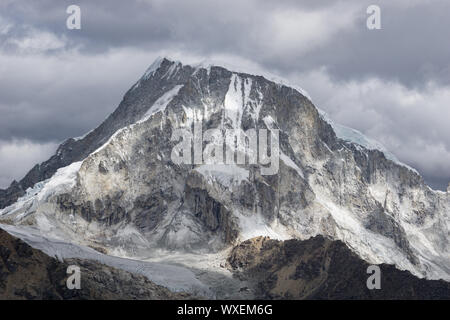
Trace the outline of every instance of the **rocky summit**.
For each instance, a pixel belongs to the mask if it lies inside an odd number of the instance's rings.
[[[304,240],[320,235],[340,241],[362,260],[370,264],[389,264],[420,278],[450,281],[450,263],[448,232],[450,205],[450,193],[430,189],[417,171],[400,162],[380,144],[354,130],[335,123],[316,107],[304,91],[261,76],[234,71],[215,65],[188,65],[165,58],[156,60],[125,95],[118,108],[98,127],[82,137],[67,139],[49,160],[35,166],[23,179],[0,191],[0,222],[14,226],[27,242],[26,230],[83,246],[99,248],[110,255],[143,259],[158,250],[174,254],[183,253],[220,256],[225,261],[223,253],[243,241],[260,236],[281,240],[293,239]],[[211,161],[207,154],[211,149],[216,157],[222,148],[208,148],[208,141],[217,143],[213,134],[233,129],[242,131],[244,144],[236,143],[236,159],[225,163]],[[267,155],[278,161],[278,170],[272,174],[263,174],[268,162],[249,160],[256,155],[248,154],[246,145],[253,138],[246,134],[252,129],[258,132],[277,132],[276,147],[273,138],[267,141]],[[195,127],[200,123],[203,140],[193,139],[189,145],[202,151],[185,162],[174,161],[174,153],[184,138],[176,134],[181,130],[196,136]],[[240,155],[244,157],[244,163],[236,161]],[[264,160],[260,149],[257,159]],[[258,145],[261,149],[261,134],[258,138]]]

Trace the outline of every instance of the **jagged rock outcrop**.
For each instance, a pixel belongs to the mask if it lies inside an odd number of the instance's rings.
[[[154,248],[203,252],[216,252],[240,241],[262,235],[282,239],[292,238],[305,239],[320,234],[342,241],[363,259],[371,263],[387,263],[411,271],[415,276],[450,280],[450,267],[448,230],[450,206],[450,194],[430,189],[416,171],[400,163],[388,152],[354,130],[334,124],[299,90],[250,74],[230,71],[221,67],[188,66],[166,59],[159,59],[153,64],[144,75],[126,94],[118,109],[101,125],[82,139],[72,139],[61,146],[46,170],[39,169],[43,174],[33,174],[27,183],[20,182],[14,192],[9,189],[0,193],[4,205],[11,203],[21,190],[37,181],[18,201],[0,211],[0,219],[16,224],[31,225],[74,242],[99,245],[132,256],[143,256]],[[279,131],[279,169],[275,174],[265,175],[261,171],[268,166],[258,163],[235,164],[177,163],[171,158],[174,147],[181,141],[171,139],[175,131],[183,128],[195,135],[195,121],[200,121],[203,134],[209,129],[219,129],[222,133],[230,129]],[[203,141],[201,148],[206,150],[209,141]],[[238,153],[246,148],[238,145]]]
[[[233,248],[227,260],[230,269],[234,272],[235,276],[253,281],[256,289],[256,298],[263,299],[406,299],[450,299],[450,284],[444,281],[426,280],[417,278],[407,271],[401,271],[390,265],[380,264],[380,289],[368,289],[366,282],[373,272],[367,273],[369,265],[348,249],[345,244],[340,241],[332,241],[322,236],[318,236],[304,241],[295,240],[279,241],[263,237],[253,238],[244,242]]]

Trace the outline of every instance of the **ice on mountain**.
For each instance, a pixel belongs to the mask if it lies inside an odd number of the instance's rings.
[[[37,195],[39,201],[45,200],[54,194],[68,192],[75,186],[77,174],[83,162],[79,161],[73,163],[68,166],[58,169],[56,173],[52,176]]]
[[[323,119],[331,125],[337,137],[343,140],[356,144],[365,148],[369,150],[377,150],[383,153],[386,158],[402,166],[403,166],[416,173],[419,174],[415,169],[399,161],[394,154],[389,151],[379,142],[373,139],[369,138],[357,130],[337,123],[330,119],[326,112],[322,110],[318,109],[319,113]]]
[[[238,212],[236,214],[239,220],[240,236],[242,241],[244,241],[255,237],[264,236],[270,237],[272,239],[282,240],[286,240],[292,238],[283,227],[276,228],[276,226],[272,226],[266,221],[264,219],[260,213],[256,213],[249,215],[245,215]]]
[[[248,181],[249,173],[247,169],[234,165],[216,164],[205,164],[194,169],[204,176],[208,181],[213,182],[217,182],[226,187],[231,187],[240,184],[244,181]]]
[[[242,92],[242,79],[237,74],[233,74],[230,83],[229,88],[226,94],[224,102],[225,118],[229,120],[234,128],[237,129],[241,127],[241,121],[243,113],[244,105],[245,101]]]
[[[301,177],[304,179],[304,175],[302,170],[295,164],[293,160],[288,157],[287,155],[280,151],[280,159],[288,166],[294,169],[299,175]]]
[[[39,250],[52,257],[55,257],[60,260],[71,258],[76,258],[94,260],[106,265],[146,276],[151,281],[158,285],[163,286],[175,292],[187,292],[195,295],[207,297],[214,297],[213,293],[198,279],[193,272],[186,268],[174,265],[123,258],[102,254],[95,250],[88,247],[63,241],[59,239],[54,239],[43,235],[39,230],[29,227],[4,225],[0,224],[0,228],[25,242],[32,247]]]
[[[91,129],[93,130],[90,130],[81,136],[76,137],[72,138],[76,141],[78,141],[84,139],[86,137],[96,129]]]
[[[159,68],[164,60],[164,57],[157,57],[153,63],[149,66],[144,74],[141,79],[146,80],[150,78]]]
[[[56,194],[60,194],[65,192],[69,192],[74,186],[76,182],[76,176],[82,164],[81,160],[80,162],[75,162],[68,166],[58,169],[56,173],[49,179],[36,183],[32,188],[28,188],[26,194],[20,198],[13,204],[1,210],[0,211],[0,216],[5,215],[12,215],[17,213],[21,213],[15,219],[20,219],[33,212],[32,207],[37,205],[40,202],[45,201],[50,197]]]
[[[167,106],[178,93],[179,91],[183,86],[184,85],[176,85],[175,87],[165,93],[159,98],[154,103],[145,114],[141,120],[139,121],[141,122],[146,121],[149,117],[158,112],[163,111],[165,110]]]
[[[178,69],[182,68],[182,63],[178,61],[174,62],[173,62],[171,66],[170,66],[166,72],[162,77],[163,78],[171,78],[178,70]]]
[[[261,68],[257,67],[252,67],[248,65],[236,65],[232,63],[224,61],[213,59],[208,59],[198,63],[191,65],[196,69],[195,72],[201,69],[206,69],[209,75],[211,67],[215,66],[222,67],[226,69],[235,73],[245,73],[251,75],[262,76],[267,79],[282,86],[286,86],[296,90],[305,97],[309,100],[312,101],[311,97],[306,90],[298,85],[292,83],[286,79],[278,75],[273,74]]]

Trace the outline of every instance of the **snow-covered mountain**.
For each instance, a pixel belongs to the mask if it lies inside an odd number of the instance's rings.
[[[163,58],[155,61],[136,84],[127,92],[118,108],[97,128],[81,138],[66,140],[50,160],[34,168],[23,180],[0,192],[0,222],[34,227],[43,234],[81,245],[103,247],[112,255],[141,258],[158,249],[204,253],[217,253],[240,241],[257,236],[267,236],[277,239],[306,239],[319,234],[340,240],[367,262],[392,264],[417,276],[450,281],[449,228],[450,194],[430,189],[415,170],[401,163],[378,143],[349,128],[335,124],[299,90],[255,75],[231,71],[219,66],[191,66]],[[279,130],[279,171],[272,175],[261,175],[261,164],[176,164],[171,157],[173,149],[178,142],[171,139],[174,132],[181,128],[194,132],[194,122],[202,119],[202,132],[210,129]]]

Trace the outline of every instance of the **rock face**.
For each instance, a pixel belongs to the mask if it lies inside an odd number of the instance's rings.
[[[173,293],[163,287],[156,285],[143,276],[106,266],[94,261],[79,259],[68,259],[62,262],[48,256],[38,250],[34,249],[19,239],[13,237],[5,231],[0,229],[0,299],[41,299],[47,300],[60,299],[98,299],[102,300],[111,299],[185,299],[193,297],[183,293]],[[68,276],[67,269],[71,264],[80,267],[81,281],[81,289],[68,290],[66,283]]]
[[[98,246],[128,256],[143,256],[153,248],[214,252],[255,236],[269,236],[280,239],[296,238],[304,239],[321,234],[342,241],[366,262],[393,264],[418,276],[433,279],[450,279],[450,268],[448,230],[450,206],[450,194],[431,190],[417,172],[399,162],[380,146],[354,130],[337,125],[325,117],[301,91],[268,80],[263,77],[231,71],[218,66],[194,67],[160,58],[127,93],[118,108],[103,124],[83,138],[67,140],[49,161],[37,166],[21,181],[0,194],[2,206],[10,205],[0,211],[0,220],[15,224],[31,225],[69,241]],[[174,148],[181,141],[171,139],[176,130],[183,129],[194,132],[194,122],[201,119],[202,133],[209,129],[279,130],[279,170],[273,175],[263,175],[261,162],[241,164],[176,163],[172,158]],[[200,145],[206,150],[208,143]]]
[[[254,280],[256,289],[256,298],[263,299],[446,299],[450,299],[450,283],[443,281],[418,279],[406,271],[401,271],[390,265],[380,264],[380,289],[368,289],[366,284],[367,278],[373,273],[367,274],[368,264],[352,252],[340,241],[332,241],[320,236],[303,241],[295,240],[279,241],[263,237],[253,238],[244,242],[233,248],[228,258],[229,267],[239,278]]]

